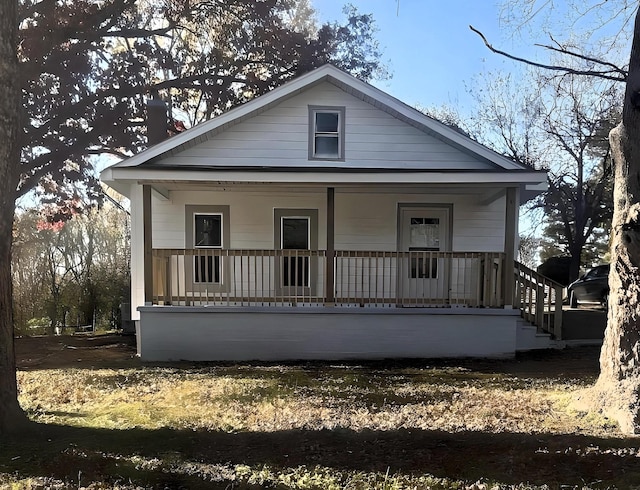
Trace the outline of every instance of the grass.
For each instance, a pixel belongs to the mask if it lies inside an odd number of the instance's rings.
[[[501,372],[501,364],[476,366],[466,363],[357,365],[307,364],[303,365],[138,367],[99,369],[54,369],[19,371],[20,401],[34,424],[32,434],[0,443],[0,485],[7,488],[191,488],[372,489],[615,488],[640,488],[640,439],[624,438],[610,420],[574,409],[571,400],[594,380],[591,375],[572,378],[517,375]]]

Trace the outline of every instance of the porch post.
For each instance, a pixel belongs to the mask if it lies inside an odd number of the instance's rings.
[[[503,269],[503,302],[505,310],[513,308],[514,287],[515,285],[514,272],[515,250],[517,235],[518,199],[516,187],[509,187],[506,191],[505,230],[505,242],[504,246],[505,258],[505,263]]]
[[[143,238],[144,260],[143,264],[144,272],[144,299],[145,305],[152,304],[153,300],[153,268],[152,245],[152,230],[151,207],[151,186],[147,185],[143,185],[143,199],[142,203],[143,217]]]
[[[335,301],[335,279],[334,268],[335,246],[334,240],[335,234],[334,228],[335,216],[335,189],[332,187],[327,187],[327,223],[326,238],[327,242],[326,247],[326,257],[325,261],[326,265],[325,276],[325,305],[332,306]]]

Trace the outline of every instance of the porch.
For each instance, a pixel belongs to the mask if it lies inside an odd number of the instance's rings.
[[[369,251],[276,249],[262,250],[212,249],[152,249],[150,301],[139,309],[140,319],[137,329],[138,351],[144,360],[235,360],[362,359],[428,357],[508,357],[516,353],[519,311],[505,308],[505,254],[496,252]]]
[[[155,305],[206,306],[316,307],[320,306],[393,308],[398,307],[437,307],[441,308],[464,307],[496,308],[512,303],[505,300],[505,291],[503,278],[505,254],[497,252],[439,252],[421,251],[403,252],[381,251],[340,251],[281,249],[259,250],[188,249],[153,249],[153,270],[151,303]]]

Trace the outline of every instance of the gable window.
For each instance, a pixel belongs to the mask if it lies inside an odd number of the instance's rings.
[[[345,107],[338,107],[309,106],[309,159],[314,160],[344,160],[344,141]]]

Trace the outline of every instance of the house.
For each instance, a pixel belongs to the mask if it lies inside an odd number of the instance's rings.
[[[548,346],[555,340],[540,329],[558,322],[554,289],[532,279],[531,272],[514,263],[519,205],[546,189],[546,173],[514,162],[331,65],[325,65],[224,114],[174,136],[102,171],[101,180],[131,200],[132,319],[136,322],[139,353],[143,360],[259,360],[485,356],[512,356],[517,350]]]

